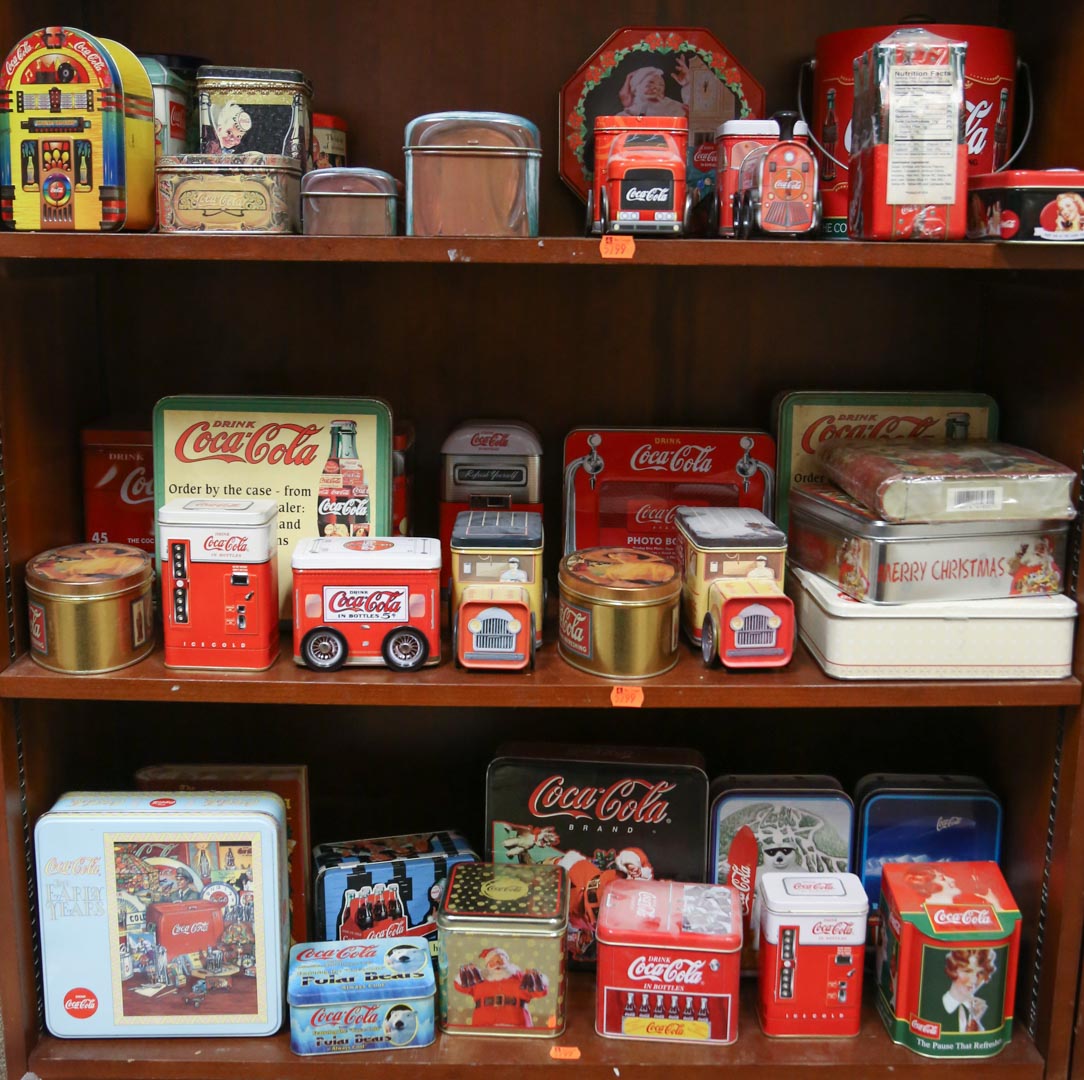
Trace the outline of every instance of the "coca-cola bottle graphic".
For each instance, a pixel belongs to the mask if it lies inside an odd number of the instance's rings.
[[[828,89],[827,94],[827,100],[826,113],[821,135],[821,139],[823,150],[821,180],[826,183],[834,182],[837,176],[836,165],[833,159],[836,154],[836,146],[838,138],[838,123],[835,111],[835,89]]]
[[[383,889],[375,894],[376,898],[373,907],[373,914],[374,924],[379,924],[387,919],[388,915],[385,903]]]
[[[399,893],[399,887],[397,883],[392,883],[389,887],[389,898],[387,904],[387,913],[389,918],[394,920],[402,918],[404,913]]]
[[[368,897],[363,897],[357,909],[356,922],[359,929],[364,933],[372,930],[374,923],[373,915]]]
[[[627,992],[626,997],[626,1002],[622,1014],[623,1018],[628,1018],[636,1016],[635,996],[634,992]]]
[[[999,109],[994,127],[994,143],[993,148],[992,171],[996,171],[1003,166],[1008,156],[1008,102],[1009,92],[1008,88],[1003,88],[1000,93],[1000,100]]]
[[[317,503],[318,532],[322,536],[368,536],[370,531],[369,497],[356,447],[356,423],[349,420],[335,420],[330,423],[330,452],[320,479]]]
[[[665,1018],[664,1001],[663,995],[657,994],[655,998],[655,1006],[652,1014],[652,1018],[657,1019],[661,1019]]]

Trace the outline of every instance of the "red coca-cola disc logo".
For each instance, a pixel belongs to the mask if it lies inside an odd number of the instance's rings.
[[[393,541],[383,540],[352,540],[347,542],[343,545],[345,549],[361,551],[381,551],[391,549],[394,545]]]
[[[93,1016],[98,1008],[98,1000],[95,994],[87,988],[78,987],[69,991],[64,997],[63,1005],[67,1013],[74,1018],[82,1020]]]
[[[695,167],[701,171],[706,172],[713,172],[717,164],[717,152],[715,142],[704,142],[695,150],[693,159]]]
[[[1020,228],[1020,219],[1017,214],[1010,210],[1003,210],[1000,219],[1000,234],[1003,239],[1008,239],[1016,235]]]
[[[175,805],[176,801],[174,798],[166,797],[151,799],[149,805],[155,808],[167,808]]]

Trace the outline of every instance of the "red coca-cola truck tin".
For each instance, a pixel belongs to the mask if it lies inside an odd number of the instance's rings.
[[[95,427],[82,431],[83,486],[84,494],[84,540],[95,543],[123,543],[153,553],[155,549],[155,530],[152,434],[148,431]]]
[[[439,543],[435,538],[421,537],[358,538],[322,537],[299,541],[292,554],[294,589],[293,649],[295,662],[316,670],[331,671],[346,665],[384,665],[404,672],[440,662],[439,580],[441,563]]]
[[[623,880],[610,883],[603,892],[598,925],[598,966],[596,984],[596,1031],[603,1036],[674,1042],[725,1044],[735,1042],[738,1032],[740,957],[742,942],[741,906],[735,890],[729,886],[675,882]]]

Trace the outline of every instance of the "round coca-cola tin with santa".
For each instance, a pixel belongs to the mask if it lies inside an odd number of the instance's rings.
[[[727,1044],[737,1039],[742,931],[741,907],[736,891],[730,886],[647,880],[615,880],[603,892],[597,930],[598,950],[595,1029],[602,1036],[706,1044]]]
[[[559,653],[569,664],[587,672],[614,678],[645,678],[664,673],[676,664],[678,657],[678,618],[682,581],[679,569],[665,558],[649,552],[619,547],[595,547],[567,554],[559,566]]]

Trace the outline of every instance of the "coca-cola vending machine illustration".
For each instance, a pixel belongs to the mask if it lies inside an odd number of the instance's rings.
[[[147,431],[95,427],[82,431],[84,510],[84,540],[95,543],[123,543],[154,553],[155,539],[152,435]]]
[[[165,663],[168,667],[258,670],[269,668],[279,653],[278,611],[277,502],[270,500],[180,499],[164,504],[158,512]]]

